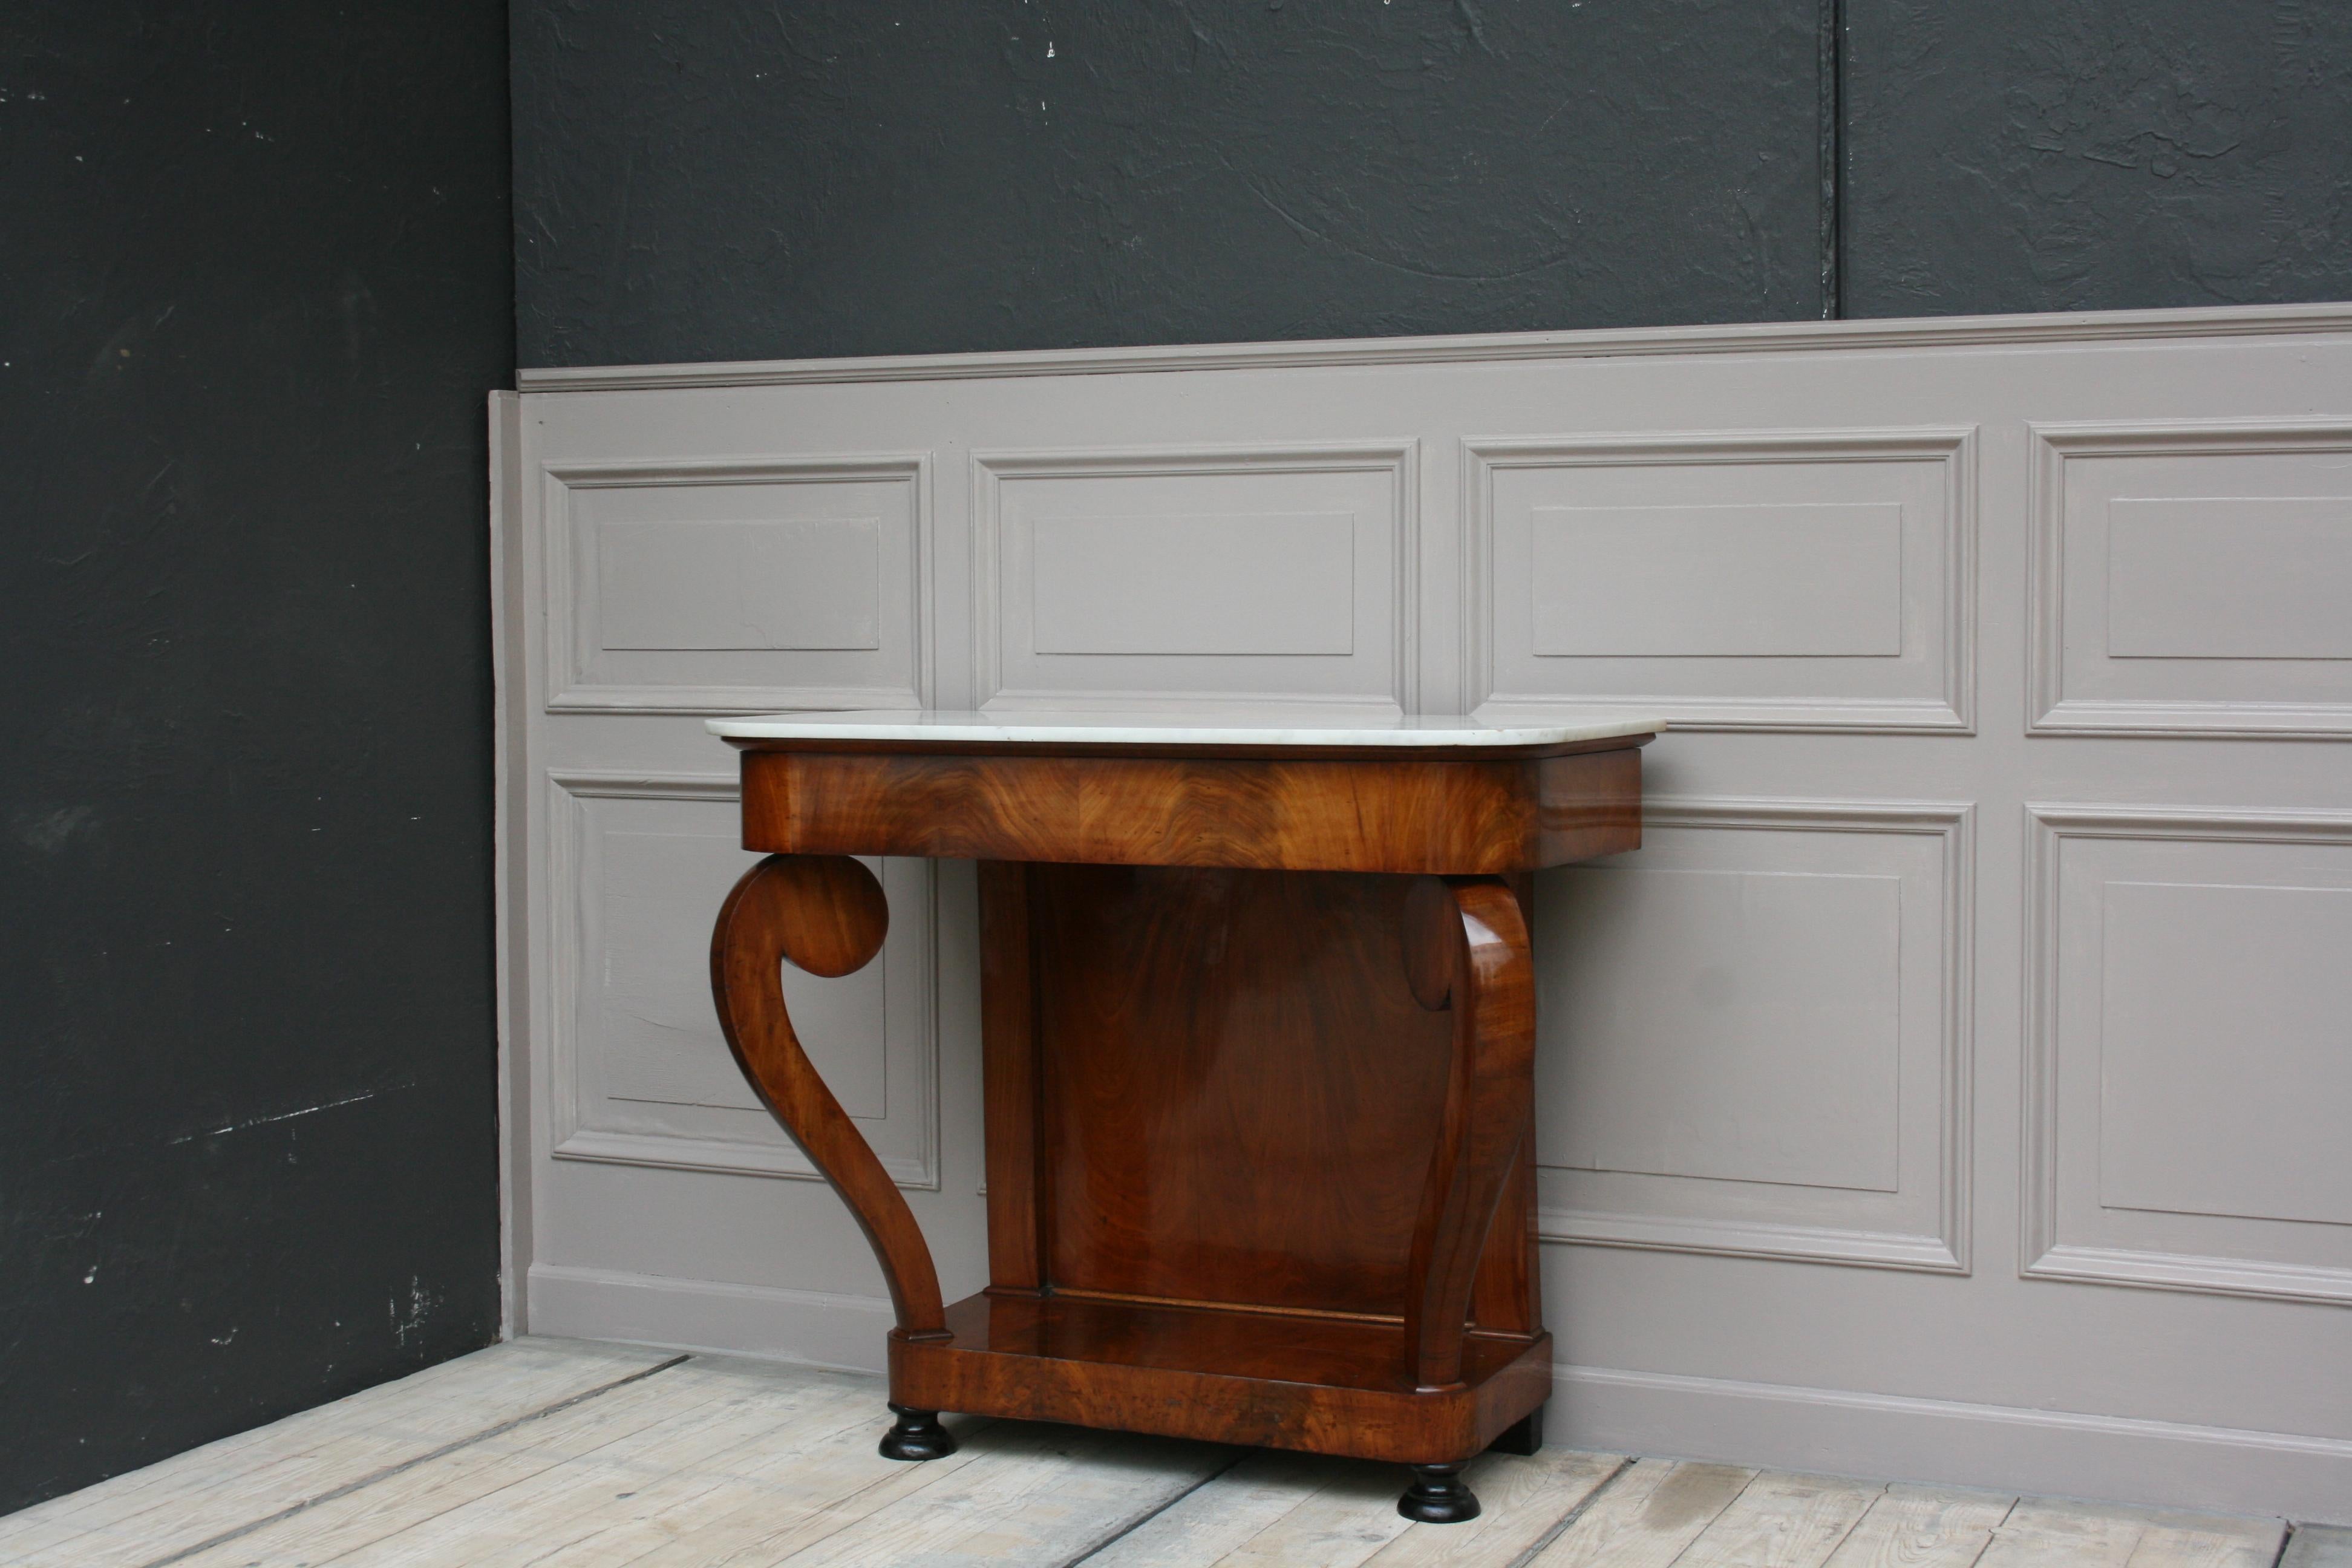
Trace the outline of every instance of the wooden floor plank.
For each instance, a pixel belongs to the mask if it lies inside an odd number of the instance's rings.
[[[987,1458],[993,1447],[981,1436],[992,1424],[977,1418],[947,1415],[940,1418],[961,1444],[957,1455],[919,1464],[885,1460],[876,1448],[886,1422],[869,1416],[793,1451],[749,1450],[738,1456],[719,1482],[698,1495],[681,1496],[648,1511],[625,1532],[609,1532],[597,1543],[615,1568],[745,1568],[782,1562],[909,1494],[937,1483],[942,1475]]]
[[[1396,1512],[1395,1503],[1409,1477],[1402,1467],[1355,1460],[1330,1460],[1321,1485],[1280,1518],[1218,1558],[1201,1560],[1222,1568],[1294,1568],[1309,1563],[1330,1568],[1355,1568],[1413,1525]]]
[[[896,1568],[917,1563],[931,1568],[977,1568],[983,1564],[1059,1564],[1071,1563],[1235,1461],[1237,1450],[1206,1444],[1035,1424],[1003,1423],[982,1432],[967,1447],[971,1460],[802,1550],[770,1562],[789,1562],[796,1568]],[[912,1468],[937,1472],[937,1461]]]
[[[1676,1568],[1820,1568],[1884,1491],[1880,1484],[1822,1477],[1770,1473],[1758,1476],[1676,1561]]]
[[[2277,1568],[2352,1568],[2352,1529],[2318,1525],[2297,1525]]]
[[[1407,1473],[1399,1467],[1215,1447],[1049,1426],[950,1417],[962,1451],[920,1466],[883,1461],[874,1448],[885,1420],[880,1379],[761,1363],[553,1341],[523,1341],[456,1362],[0,1520],[0,1562],[32,1568],[741,1568],[1087,1563],[1087,1568],[2271,1568],[2286,1532],[2280,1521],[1809,1477],[1549,1449],[1531,1458],[1486,1455],[1468,1472],[1485,1512],[1465,1526],[1411,1526],[1393,1511]],[[2352,1531],[2311,1526],[2296,1534],[2280,1568],[2352,1568]]]
[[[2231,1521],[2219,1528],[2152,1528],[2144,1534],[2127,1562],[2127,1568],[2269,1568],[2277,1556],[2284,1531],[2284,1521]]]
[[[1971,1568],[2018,1500],[2011,1495],[1898,1485],[1889,1486],[1828,1559],[1827,1568]]]
[[[1645,1458],[1620,1473],[1591,1502],[1575,1522],[1530,1560],[1529,1568],[1669,1568],[1757,1477],[1756,1470]]]
[[[1215,1563],[1285,1516],[1351,1466],[1349,1461],[1275,1450],[1259,1450],[1084,1559],[1085,1568],[1180,1568]]]
[[[599,1455],[642,1434],[676,1432],[681,1422],[709,1421],[725,1414],[744,1390],[740,1378],[689,1363],[438,1456],[347,1496],[316,1506],[184,1560],[173,1568],[246,1568],[249,1564],[332,1563],[430,1524],[482,1499],[517,1500],[564,1474],[583,1475],[596,1468]],[[764,1394],[762,1421],[814,1433],[870,1415],[873,1391],[860,1380],[821,1381],[821,1375],[803,1374]]]
[[[528,1339],[495,1346],[194,1450],[0,1520],[0,1561],[34,1568],[133,1568],[334,1491],[484,1431],[635,1377],[676,1358],[671,1352],[581,1342]]]
[[[830,1380],[786,1367],[764,1377],[690,1363],[662,1377],[692,1376],[709,1384],[712,1397],[583,1453],[565,1464],[461,1504],[335,1560],[350,1568],[407,1568],[462,1563],[472,1568],[559,1561],[590,1563],[612,1560],[604,1542],[643,1514],[698,1497],[737,1471],[746,1454],[761,1456],[752,1462],[790,1464],[799,1449],[840,1433],[865,1436],[874,1419],[871,1388],[860,1380]]]
[[[2283,1521],[2028,1498],[2018,1504],[1979,1561],[1980,1568],[2270,1568],[2285,1531]]]

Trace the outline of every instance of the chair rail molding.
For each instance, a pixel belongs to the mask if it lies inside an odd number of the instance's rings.
[[[2064,345],[2293,336],[2352,331],[2352,303],[2314,303],[1866,320],[1822,321],[1317,341],[993,352],[806,360],[720,361],[659,364],[526,368],[517,373],[522,393],[650,390],[1230,370],[1415,365],[1606,358],[2028,345]]]

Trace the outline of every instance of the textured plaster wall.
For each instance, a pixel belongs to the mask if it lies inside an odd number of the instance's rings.
[[[0,18],[0,1512],[479,1346],[496,1334],[498,1303],[484,394],[512,375],[503,15],[453,0],[13,0]]]
[[[2352,5],[2341,0],[2101,0],[2054,5],[2036,0],[1851,0],[1846,53],[1848,313],[1870,316],[2293,301],[2352,298]]]

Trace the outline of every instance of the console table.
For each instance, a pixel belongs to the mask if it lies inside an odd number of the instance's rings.
[[[728,896],[713,933],[713,984],[726,1038],[754,1089],[853,1211],[878,1256],[894,1307],[886,1457],[920,1460],[953,1451],[940,1410],[1045,1420],[1401,1462],[1415,1469],[1400,1510],[1436,1523],[1475,1516],[1460,1468],[1490,1445],[1533,1452],[1552,1372],[1538,1297],[1531,1100],[1536,991],[1528,939],[1532,870],[1638,847],[1641,748],[1664,724],[1614,715],[1504,728],[1461,717],[1311,725],[1246,718],[1177,724],[1163,716],[821,712],[712,721],[709,729],[740,749],[743,844],[768,854]],[[781,960],[821,976],[853,973],[879,951],[888,918],[879,883],[854,855],[969,858],[979,862],[989,1286],[949,1305],[909,1206],[803,1051],[782,998]]]

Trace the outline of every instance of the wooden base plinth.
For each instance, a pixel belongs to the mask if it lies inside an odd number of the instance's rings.
[[[1395,1372],[1408,1360],[1400,1321],[1322,1318],[1228,1308],[1155,1305],[1066,1296],[982,1295],[949,1306],[946,1340],[891,1339],[888,1356],[892,1399],[901,1405],[1406,1463],[1466,1460],[1539,1408],[1550,1393],[1551,1340],[1472,1332],[1465,1341],[1460,1386],[1423,1392],[1405,1384]]]

